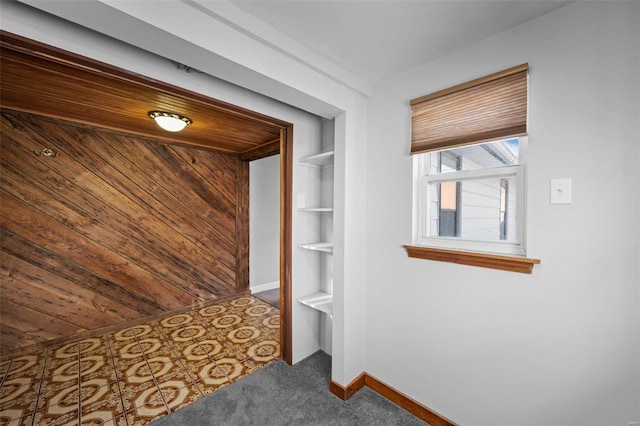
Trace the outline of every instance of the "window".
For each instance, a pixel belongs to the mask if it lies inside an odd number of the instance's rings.
[[[487,252],[494,262],[516,262],[520,265],[487,266],[530,273],[533,263],[540,263],[535,259],[510,260],[515,256],[525,256],[525,214],[524,204],[526,197],[525,177],[527,134],[528,65],[524,64],[412,100],[412,130],[411,153],[414,157],[414,205],[413,246],[406,246],[410,256],[486,266],[480,258]],[[436,255],[413,256],[416,252],[427,253],[426,247],[441,248]],[[472,261],[459,260],[465,257],[461,252],[474,253]]]
[[[445,181],[437,184],[434,188],[438,191],[434,196],[437,208],[437,213],[435,217],[437,225],[437,236],[443,236],[458,237],[460,233],[460,192],[461,186],[460,182],[452,181]],[[439,173],[461,170],[461,158],[458,154],[448,151],[444,152],[439,152],[434,155],[437,162],[434,172]]]
[[[523,225],[524,221],[524,159],[521,148],[527,138],[511,138],[503,140],[414,155],[414,160],[417,171],[416,192],[416,214],[419,218],[415,232],[414,244],[516,255],[524,255]]]

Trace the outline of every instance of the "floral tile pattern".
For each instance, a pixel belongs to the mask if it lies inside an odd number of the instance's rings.
[[[175,315],[109,333],[103,336],[85,339],[32,354],[19,356],[0,362],[0,425],[78,425],[129,426],[146,424],[201,398],[267,365],[279,357],[279,310],[260,300],[249,295],[189,312]]]

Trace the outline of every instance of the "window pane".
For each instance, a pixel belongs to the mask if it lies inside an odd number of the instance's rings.
[[[436,162],[437,166],[432,169],[431,173],[434,174],[451,172],[460,170],[464,171],[518,165],[519,142],[518,138],[506,139],[508,140],[495,141],[482,144],[461,147],[430,154],[434,157],[440,158]]]
[[[517,242],[516,197],[516,177],[497,177],[429,184],[430,198],[430,210],[429,237],[455,237],[467,240],[484,241],[496,241]]]
[[[446,182],[440,184],[440,193],[439,210],[438,214],[439,218],[439,236],[458,236],[458,214],[459,202],[458,192],[460,187],[459,182]]]
[[[461,160],[460,156],[450,151],[443,151],[438,153],[439,159],[439,165],[438,172],[443,173],[461,170]]]

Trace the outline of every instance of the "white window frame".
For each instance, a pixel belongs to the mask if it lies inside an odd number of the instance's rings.
[[[431,174],[429,156],[435,152],[413,155],[414,168],[413,223],[413,245],[467,251],[507,255],[526,256],[526,153],[528,141],[526,137],[519,137],[518,165],[475,170],[457,171]],[[429,237],[429,227],[431,223],[430,193],[429,185],[433,183],[470,180],[485,178],[507,178],[516,176],[516,242],[471,240],[453,237]]]

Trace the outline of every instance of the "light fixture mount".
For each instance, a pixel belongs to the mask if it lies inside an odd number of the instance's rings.
[[[185,116],[175,113],[160,111],[150,111],[148,114],[150,118],[154,119],[158,125],[162,128],[167,131],[173,132],[177,132],[182,130],[188,125],[192,123],[192,120]]]

